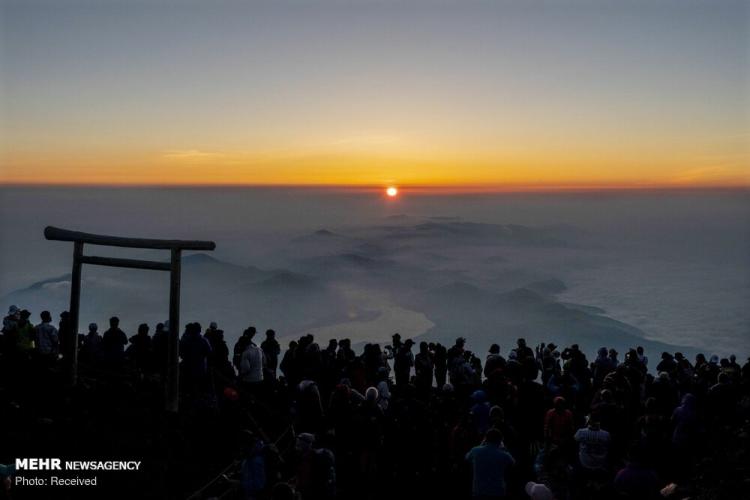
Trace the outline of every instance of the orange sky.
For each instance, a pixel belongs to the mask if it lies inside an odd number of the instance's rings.
[[[518,188],[750,186],[749,7],[732,1],[689,3],[672,0],[646,5],[604,1],[600,3],[545,4],[464,2],[427,8],[421,2],[350,5],[322,1],[311,4],[225,5],[210,10],[197,5],[104,2],[94,8],[63,1],[39,10],[22,2],[2,5],[0,137],[0,183],[328,185]]]
[[[621,153],[591,148],[574,151],[556,150],[538,151],[501,151],[479,152],[467,147],[466,152],[423,149],[401,153],[393,146],[386,147],[369,151],[336,148],[332,151],[271,151],[263,153],[240,151],[176,150],[137,154],[126,151],[88,151],[45,154],[41,152],[9,155],[1,177],[3,183],[82,184],[209,184],[382,186],[386,185],[490,188],[511,189],[515,188],[638,187],[750,186],[750,169],[744,168],[744,159],[738,150],[736,157],[715,159],[698,153],[678,155],[649,153],[647,162],[626,149]]]

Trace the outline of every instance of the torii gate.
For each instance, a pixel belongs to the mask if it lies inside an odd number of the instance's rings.
[[[169,326],[166,393],[165,406],[167,410],[177,412],[179,404],[179,323],[181,258],[182,250],[213,251],[216,245],[211,241],[167,240],[119,237],[78,232],[49,226],[44,229],[45,239],[50,240],[74,242],[73,264],[71,279],[71,289],[69,313],[74,339],[72,351],[72,361],[71,380],[73,385],[77,384],[78,352],[78,329],[82,264],[164,271],[170,271]],[[135,248],[171,250],[171,262],[163,262],[83,255],[83,243],[96,245]]]

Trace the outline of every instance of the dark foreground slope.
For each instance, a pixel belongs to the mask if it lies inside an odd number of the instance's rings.
[[[501,357],[477,357],[457,344],[446,351],[440,344],[425,345],[413,370],[408,346],[394,341],[391,360],[378,345],[368,344],[362,352],[352,352],[345,343],[327,345],[305,335],[292,351],[282,353],[280,378],[273,369],[257,382],[251,354],[237,376],[221,341],[211,336],[212,352],[195,356],[195,347],[209,341],[187,334],[182,340],[183,357],[179,414],[163,412],[162,361],[147,349],[110,357],[83,357],[79,385],[69,387],[67,360],[9,348],[12,336],[4,334],[0,373],[0,464],[12,464],[18,458],[58,458],[65,460],[142,462],[139,471],[62,471],[59,477],[97,478],[97,486],[71,487],[22,485],[23,478],[50,478],[51,471],[10,471],[0,498],[112,498],[177,499],[248,498],[354,499],[367,498],[471,498],[472,470],[464,455],[494,431],[516,463],[502,474],[508,499],[522,499],[528,480],[546,485],[558,499],[634,499],[663,498],[734,499],[750,497],[750,363],[741,368],[731,360],[657,360],[655,355],[646,363],[633,350],[620,362],[602,358],[592,361],[578,349],[547,346],[535,352],[520,346]],[[582,463],[574,430],[586,427],[586,420],[598,422],[610,437],[599,470],[588,470]],[[658,365],[659,377],[650,376],[645,366]]]

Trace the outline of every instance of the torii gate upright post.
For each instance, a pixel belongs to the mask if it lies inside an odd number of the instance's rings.
[[[168,240],[118,237],[72,231],[48,226],[44,232],[46,240],[67,241],[74,242],[73,266],[71,275],[70,318],[70,325],[73,335],[71,352],[64,354],[71,357],[71,382],[74,386],[77,382],[78,354],[78,331],[82,264],[166,271],[170,271],[169,331],[167,365],[167,379],[165,385],[165,409],[176,412],[179,408],[179,325],[181,262],[182,250],[213,251],[216,243],[209,241]],[[83,255],[83,248],[85,243],[96,245],[135,248],[171,250],[170,262],[152,261]]]

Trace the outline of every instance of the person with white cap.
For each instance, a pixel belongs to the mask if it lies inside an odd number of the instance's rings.
[[[10,305],[7,316],[3,318],[3,325],[2,329],[3,337],[2,348],[6,350],[10,349],[11,345],[15,344],[15,338],[17,334],[20,317],[20,309],[15,305]]]
[[[552,492],[546,485],[530,481],[525,484],[525,491],[529,498],[533,500],[555,500],[554,494]]]

